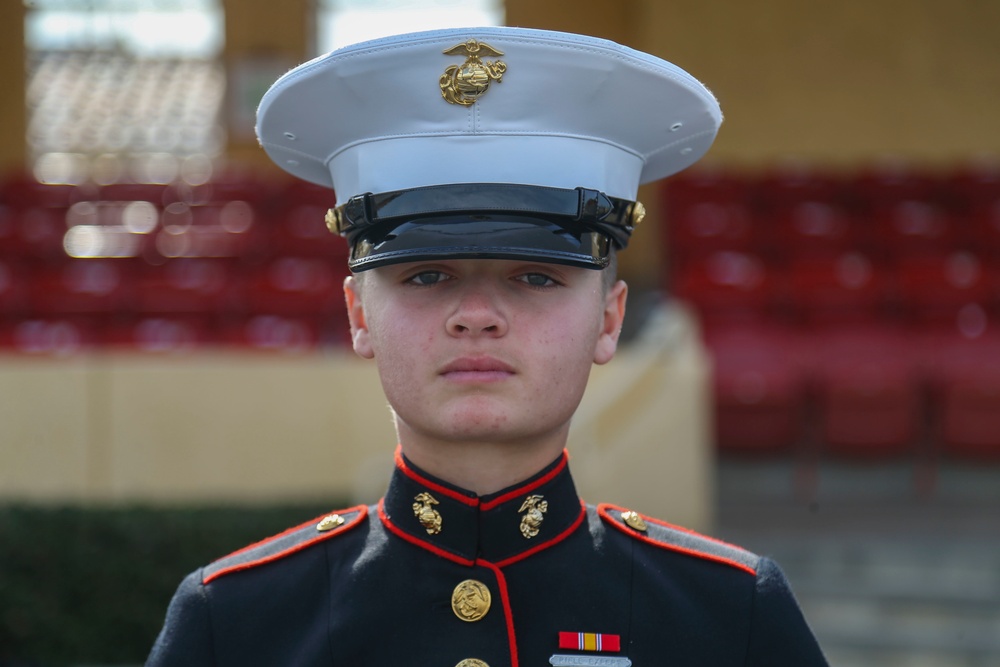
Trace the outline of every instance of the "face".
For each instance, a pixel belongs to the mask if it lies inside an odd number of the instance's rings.
[[[592,363],[604,364],[614,356],[625,306],[626,288],[622,281],[607,289],[599,271],[534,262],[474,259],[400,264],[367,271],[362,280],[348,278],[345,287],[355,352],[363,357],[375,359],[386,396],[395,411],[400,440],[412,437],[441,441],[528,442],[566,437],[570,419],[582,397]]]

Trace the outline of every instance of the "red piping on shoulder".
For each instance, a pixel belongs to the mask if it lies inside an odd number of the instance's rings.
[[[320,542],[347,531],[360,524],[367,515],[367,506],[360,505],[348,509],[336,511],[340,514],[346,514],[357,511],[359,513],[353,519],[332,530],[322,533],[318,533],[312,538],[292,546],[282,551],[254,560],[236,564],[219,570],[204,578],[201,584],[206,585],[212,581],[232,572],[249,569],[263,564],[275,561],[302,550],[316,543]],[[332,513],[327,513],[312,520],[286,530],[280,533],[233,552],[219,560],[239,555],[305,528],[316,525],[323,518]]]
[[[757,574],[755,569],[743,563],[717,555],[657,541],[624,525],[610,515],[611,511],[627,511],[625,508],[609,504],[601,504],[596,507],[599,515],[618,530],[634,538],[662,549],[683,553],[706,560],[717,562],[734,567],[755,576]],[[742,550],[742,548],[723,541],[708,537],[694,531],[655,519],[643,516],[643,519],[647,522],[695,536],[708,541],[730,548]]]

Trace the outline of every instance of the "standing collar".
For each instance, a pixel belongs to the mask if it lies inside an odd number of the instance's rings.
[[[525,481],[492,494],[481,496],[438,479],[416,467],[397,448],[395,469],[386,494],[379,506],[380,519],[397,536],[450,560],[470,565],[479,559],[502,566],[527,557],[565,538],[579,526],[584,516],[584,508],[576,492],[568,465],[568,456],[565,451],[552,463]]]

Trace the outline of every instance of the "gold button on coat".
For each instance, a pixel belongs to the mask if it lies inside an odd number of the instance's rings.
[[[478,581],[470,579],[461,582],[454,589],[451,602],[453,611],[458,618],[467,622],[474,622],[483,618],[489,611],[491,604],[491,593],[486,585]]]
[[[332,514],[324,517],[316,526],[316,530],[320,532],[326,532],[343,524],[345,520],[338,514]]]
[[[627,525],[636,530],[642,532],[646,532],[648,528],[644,520],[637,512],[631,511],[626,511],[621,514],[623,520]]]

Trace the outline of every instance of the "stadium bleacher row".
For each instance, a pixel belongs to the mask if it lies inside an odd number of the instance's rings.
[[[704,340],[714,360],[716,439],[722,452],[756,455],[801,452],[805,442],[816,454],[856,459],[951,456],[981,460],[1000,453],[1000,170],[972,164],[946,173],[925,173],[893,164],[839,176],[792,168],[750,177],[723,171],[702,171],[676,177],[663,189],[668,225],[664,248],[669,267],[664,288],[691,304],[702,322]]]

